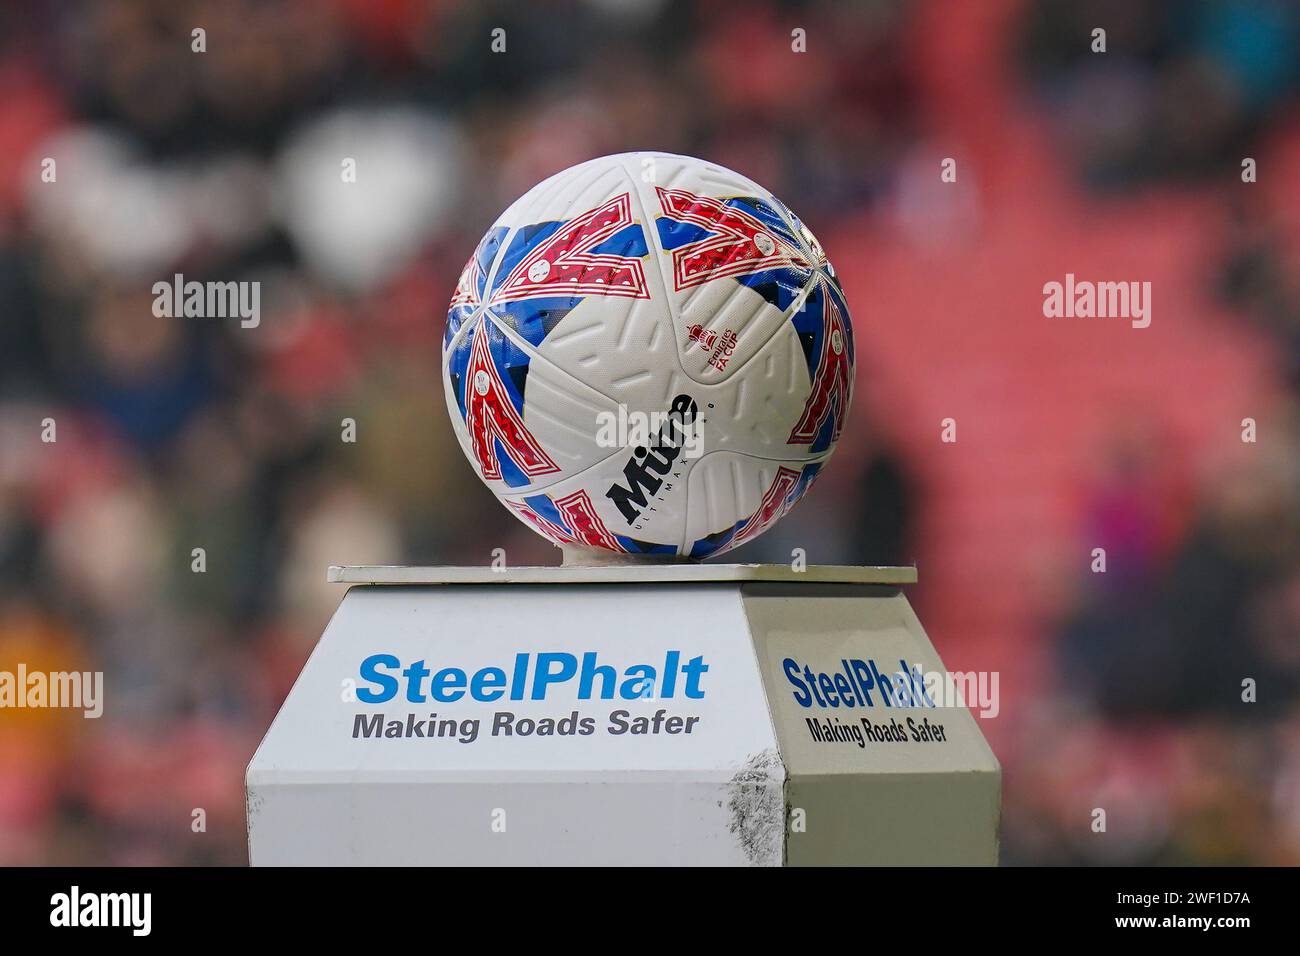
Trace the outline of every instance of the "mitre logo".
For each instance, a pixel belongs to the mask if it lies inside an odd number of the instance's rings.
[[[688,395],[682,394],[675,397],[659,430],[643,445],[635,447],[623,470],[625,484],[615,483],[606,491],[606,497],[613,501],[629,525],[634,525],[654,497],[672,488],[673,467],[683,450],[699,446],[696,422],[699,410],[695,401]]]

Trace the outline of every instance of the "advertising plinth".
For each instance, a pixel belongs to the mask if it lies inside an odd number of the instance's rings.
[[[638,565],[515,569],[383,567],[330,568],[330,579],[351,586],[249,765],[246,782],[250,861],[255,865],[569,865],[996,864],[1001,770],[968,709],[945,699],[935,678],[947,673],[900,588],[915,581],[916,569],[747,565]]]

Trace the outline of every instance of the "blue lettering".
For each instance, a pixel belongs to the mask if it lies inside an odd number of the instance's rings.
[[[577,671],[577,659],[573,654],[562,653],[542,653],[537,656],[537,665],[533,683],[532,700],[545,700],[547,688],[554,683],[562,683],[572,678]],[[558,670],[552,670],[551,664],[559,664]]]
[[[800,672],[798,663],[793,658],[786,658],[783,662],[783,668],[789,682],[797,688],[793,695],[795,700],[801,706],[806,708],[811,706],[812,700],[806,686],[799,676]]]
[[[381,666],[393,669],[400,668],[401,661],[393,655],[375,654],[363,660],[359,670],[361,679],[378,685],[381,690],[375,691],[365,688],[358,688],[357,695],[359,700],[366,703],[381,703],[391,700],[396,694],[400,682],[392,675],[379,673],[377,669]]]
[[[622,698],[627,700],[672,698],[679,690],[687,699],[704,699],[703,678],[711,670],[702,654],[684,660],[681,650],[666,650],[662,669],[651,663],[610,664],[602,662],[600,651],[578,652],[516,653],[508,666],[487,666],[471,672],[459,667],[445,667],[434,671],[424,658],[405,664],[393,654],[373,654],[363,659],[359,666],[360,681],[356,696],[361,703],[378,704],[394,700],[402,690],[405,702],[419,704],[433,701],[445,704],[468,699],[481,702],[495,702],[508,696],[511,700],[545,700],[553,687],[568,684],[567,694],[581,700]],[[804,685],[792,673],[791,679],[806,692]],[[812,694],[821,702],[814,684]],[[796,665],[787,659],[787,670]]]
[[[506,684],[506,675],[504,670],[494,667],[487,667],[475,673],[471,682],[470,692],[474,700],[485,702],[490,702],[500,699],[503,695]]]
[[[455,702],[463,697],[467,679],[465,671],[458,668],[444,668],[435,674],[430,684],[430,696],[438,702],[447,703]]]

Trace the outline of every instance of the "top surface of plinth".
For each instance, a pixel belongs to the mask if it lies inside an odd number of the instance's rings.
[[[812,565],[801,571],[786,565],[764,564],[661,564],[639,563],[622,565],[494,568],[488,567],[421,566],[330,566],[327,580],[335,583],[371,585],[607,584],[654,583],[760,582],[794,582],[898,586],[917,582],[916,567]]]

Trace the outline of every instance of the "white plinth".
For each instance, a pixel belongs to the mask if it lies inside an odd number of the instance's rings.
[[[674,864],[924,863],[995,864],[1001,770],[967,709],[912,701],[898,671],[944,669],[899,586],[915,581],[915,569],[708,565],[638,565],[588,568],[330,568],[330,580],[352,584],[247,770],[250,859],[255,864]]]

